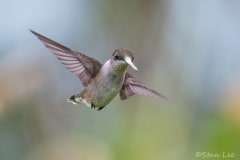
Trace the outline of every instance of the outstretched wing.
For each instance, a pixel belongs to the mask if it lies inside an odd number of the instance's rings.
[[[41,40],[44,45],[61,61],[61,63],[65,65],[69,70],[77,75],[80,79],[84,86],[87,86],[88,83],[91,79],[92,78],[96,76],[102,66],[102,64],[98,61],[95,59],[85,55],[85,54],[75,51],[60,44],[38,33],[34,31],[30,30],[39,40]]]
[[[123,84],[123,86],[121,90],[120,91],[120,99],[123,100],[124,100],[135,94],[146,96],[152,97],[155,98],[163,99],[167,99],[166,97],[155,91],[146,87],[145,85],[136,79],[128,73],[126,73],[125,80]]]

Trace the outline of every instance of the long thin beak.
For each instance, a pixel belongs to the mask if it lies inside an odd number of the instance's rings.
[[[138,71],[138,69],[133,63],[130,57],[125,57],[125,60],[134,70]]]

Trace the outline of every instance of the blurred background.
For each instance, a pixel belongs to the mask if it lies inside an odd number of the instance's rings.
[[[166,160],[219,159],[224,158],[222,154],[228,154],[228,159],[236,160],[240,158],[240,32],[240,1],[233,0],[221,1],[161,0],[104,0],[100,1],[86,0],[47,0],[35,1],[25,0],[21,1],[3,0],[0,7],[1,28],[0,33],[0,147],[0,160],[7,160],[110,160]],[[135,96],[125,101],[120,101],[118,96],[103,110],[99,112],[89,109],[83,105],[76,106],[66,102],[67,98],[83,89],[77,77],[68,71],[42,44],[28,29],[34,30],[73,49],[78,50],[103,62],[109,59],[115,48],[125,48],[133,52],[135,56],[135,64],[139,67],[140,72],[129,71],[148,86],[167,96],[169,101],[161,101],[145,97]]]

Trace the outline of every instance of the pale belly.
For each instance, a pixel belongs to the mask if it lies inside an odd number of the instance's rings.
[[[124,78],[124,75],[123,77],[119,77],[115,79],[112,79],[108,81],[101,81],[97,83],[95,83],[94,87],[89,88],[90,91],[92,96],[92,101],[95,106],[98,107],[106,106],[119,92],[122,87]]]

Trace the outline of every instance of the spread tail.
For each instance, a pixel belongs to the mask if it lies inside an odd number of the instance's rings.
[[[78,103],[79,105],[79,101],[76,101],[76,96],[74,95],[72,95],[67,101],[72,103],[73,104],[77,105]]]

